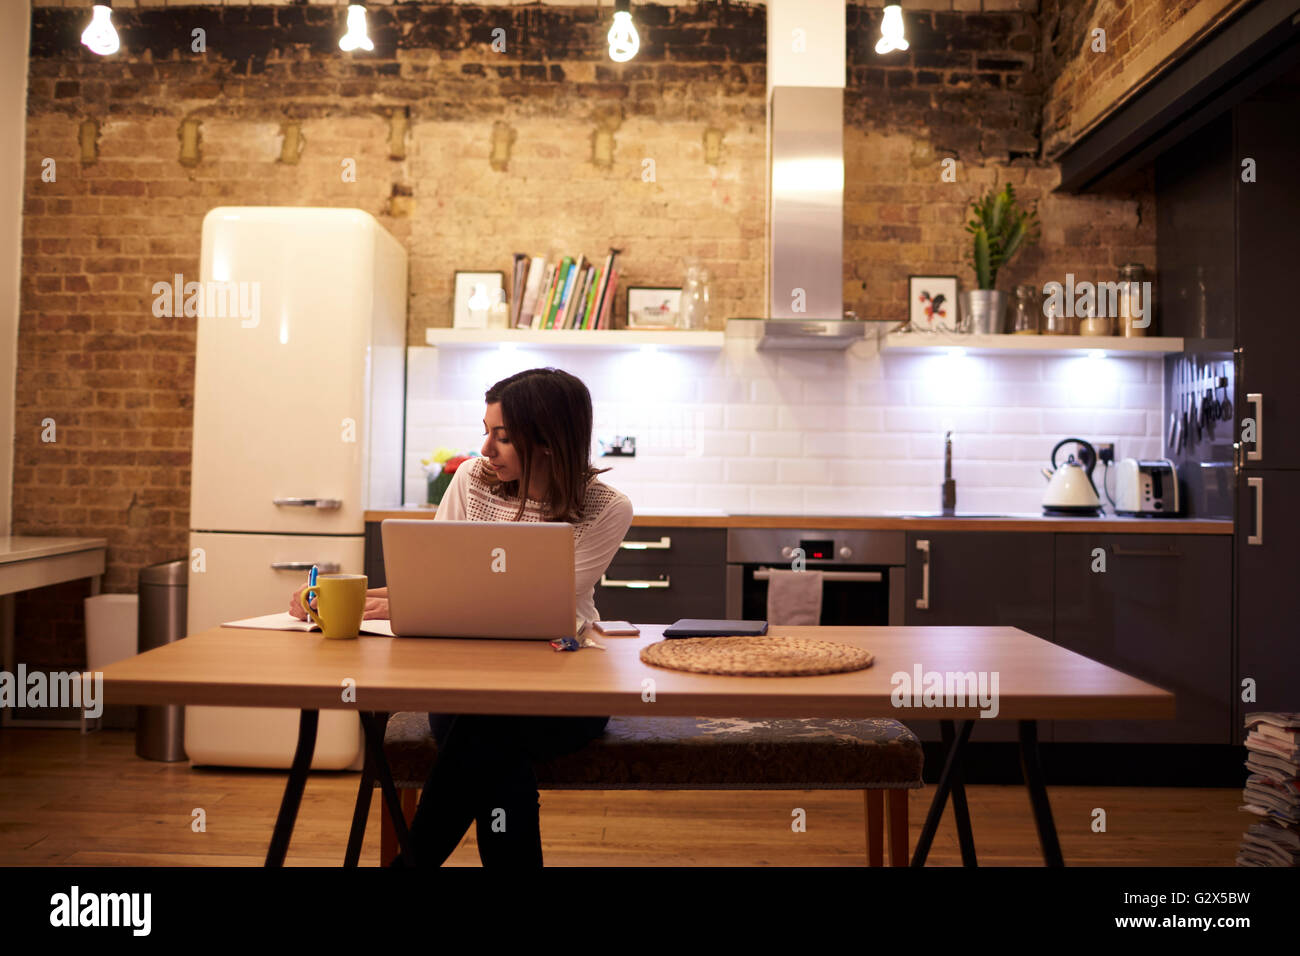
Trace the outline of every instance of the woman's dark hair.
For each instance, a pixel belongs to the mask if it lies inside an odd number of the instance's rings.
[[[547,475],[549,520],[577,522],[583,519],[582,509],[589,481],[610,468],[595,469],[590,463],[593,412],[589,390],[579,378],[559,369],[547,367],[524,370],[497,382],[486,391],[485,399],[488,404],[500,403],[504,425],[519,457],[523,479],[504,482],[487,473],[485,479],[491,488],[509,497],[520,497],[520,504],[514,520],[518,520],[524,512],[526,493],[520,490],[531,487],[531,477],[540,470]]]

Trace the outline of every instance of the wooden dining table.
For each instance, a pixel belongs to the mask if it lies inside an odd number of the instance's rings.
[[[311,763],[320,709],[359,710],[366,739],[366,766],[344,864],[355,865],[375,778],[405,853],[410,851],[407,828],[382,748],[387,715],[399,711],[532,715],[592,715],[799,718],[828,717],[942,721],[948,747],[938,785],[912,858],[912,866],[923,865],[950,793],[964,862],[973,866],[975,854],[961,776],[970,734],[985,720],[1017,720],[1022,767],[1046,864],[1063,865],[1038,754],[1036,721],[1059,719],[1173,719],[1174,694],[1010,626],[932,627],[770,626],[767,637],[797,637],[840,642],[871,651],[872,666],[851,672],[797,677],[722,676],[670,670],[641,662],[640,649],[661,639],[665,625],[641,625],[639,637],[599,637],[604,647],[562,653],[545,641],[360,636],[356,639],[325,639],[319,633],[216,627],[107,666],[102,673],[106,704],[282,707],[300,710],[299,739],[268,852],[267,865],[282,865]],[[912,681],[917,674],[997,675],[996,715],[970,698],[931,700],[901,693],[903,673]]]

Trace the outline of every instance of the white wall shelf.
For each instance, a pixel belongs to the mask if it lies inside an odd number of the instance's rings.
[[[1112,336],[923,333],[894,332],[883,337],[882,352],[930,352],[962,348],[969,354],[1083,355],[1100,350],[1108,356],[1149,357],[1169,353],[1184,352],[1184,339],[1177,337],[1134,337]]]
[[[427,345],[443,348],[491,348],[510,343],[543,347],[613,349],[632,349],[644,346],[656,346],[664,348],[713,349],[720,350],[724,347],[725,335],[722,331],[649,330],[636,329],[600,330],[558,329],[464,329],[430,328],[426,330]]]

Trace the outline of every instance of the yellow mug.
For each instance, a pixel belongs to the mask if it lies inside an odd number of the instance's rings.
[[[317,584],[304,586],[298,593],[298,602],[314,623],[319,626],[323,637],[335,639],[357,638],[364,613],[368,580],[365,574],[320,574],[317,579]],[[310,607],[310,595],[316,593],[318,609]]]

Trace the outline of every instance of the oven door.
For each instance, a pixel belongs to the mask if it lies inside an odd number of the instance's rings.
[[[806,570],[823,571],[822,609],[819,626],[881,626],[902,623],[904,568],[876,565],[858,565],[811,561],[806,563]],[[768,563],[729,564],[727,571],[727,617],[733,620],[767,620],[767,571],[773,568],[784,569],[780,562]]]

